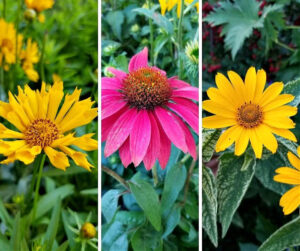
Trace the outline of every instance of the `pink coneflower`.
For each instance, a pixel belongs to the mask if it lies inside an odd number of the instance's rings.
[[[143,161],[147,170],[151,170],[157,158],[161,167],[165,168],[169,160],[171,149],[171,142],[185,153],[190,153],[195,160],[197,156],[195,141],[188,127],[185,122],[195,131],[198,133],[198,106],[190,100],[199,100],[198,88],[194,87],[183,81],[179,80],[175,77],[167,78],[166,73],[156,67],[148,66],[148,49],[144,48],[141,52],[132,57],[129,64],[129,74],[113,68],[109,68],[109,71],[114,74],[114,78],[102,77],[102,141],[106,141],[104,152],[106,158],[118,150],[122,163],[126,167],[132,162],[136,167]]]

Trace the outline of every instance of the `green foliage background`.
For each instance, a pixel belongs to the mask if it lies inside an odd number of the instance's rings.
[[[299,218],[297,210],[292,215],[284,216],[279,203],[281,195],[292,187],[274,182],[275,169],[281,166],[290,166],[286,155],[289,150],[295,153],[298,145],[278,137],[279,146],[277,153],[273,155],[265,149],[261,160],[255,160],[254,153],[250,147],[240,158],[233,155],[233,148],[229,148],[224,152],[217,154],[213,150],[221,130],[203,130],[203,151],[204,161],[202,182],[203,206],[203,250],[240,250],[244,251],[257,250],[269,251],[278,250],[299,250],[300,241]],[[265,69],[268,77],[267,82],[283,81],[285,85],[283,92],[293,94],[296,98],[290,105],[299,107],[300,88],[299,71],[300,62],[299,45],[300,26],[299,19],[300,2],[287,0],[269,1],[243,0],[245,1],[203,1],[203,100],[207,99],[206,90],[210,87],[215,87],[214,77],[217,72],[225,73],[229,70],[233,70],[244,76],[248,67],[253,66]],[[299,114],[292,118],[296,123],[296,127],[293,131],[299,141],[300,133]],[[203,111],[203,117],[209,114]]]
[[[98,174],[97,151],[87,153],[89,160],[96,168],[89,172],[70,161],[70,167],[64,172],[53,167],[46,161],[43,171],[36,220],[29,226],[31,212],[32,214],[33,194],[28,193],[32,182],[32,173],[36,164],[26,165],[18,161],[12,164],[0,166],[0,249],[7,251],[46,251],[81,250],[82,241],[77,242],[79,235],[72,232],[71,228],[79,229],[77,224],[82,225],[87,219],[97,227],[97,213],[98,205],[97,196]],[[97,49],[98,27],[97,0],[73,0],[57,1],[52,9],[44,11],[46,18],[45,23],[40,23],[36,20],[32,22],[26,21],[23,16],[25,9],[24,0],[18,1],[6,1],[6,20],[14,23],[19,16],[19,24],[18,29],[26,38],[30,37],[38,43],[40,53],[42,49],[45,38],[44,66],[46,83],[53,84],[52,74],[58,74],[64,82],[65,93],[71,93],[77,87],[83,90],[81,99],[89,97],[96,101],[98,100],[97,65],[98,60]],[[18,66],[5,73],[5,85],[0,86],[1,101],[7,102],[7,90],[16,93],[17,87],[28,83],[32,89],[40,89],[41,81],[31,84]],[[82,135],[88,133],[97,133],[98,124],[96,120],[88,125],[76,129],[76,135]],[[36,67],[41,77],[41,62]],[[96,249],[88,245],[85,250],[91,251]],[[3,8],[3,0],[0,4],[1,15]],[[18,3],[22,5],[18,13]],[[1,160],[5,159],[1,155]],[[1,119],[1,123],[5,122]]]
[[[122,185],[106,173],[102,171],[102,251],[122,251],[133,250],[137,251],[170,250],[198,250],[198,178],[198,161],[193,163],[191,157],[185,155],[172,145],[171,155],[166,169],[162,170],[157,162],[157,185],[151,171],[147,171],[142,163],[137,169],[132,165],[125,169],[117,153],[106,159],[102,152],[102,168],[107,168],[122,177],[126,185]],[[129,59],[146,46],[150,49],[150,36],[149,17],[153,21],[154,29],[154,65],[166,71],[169,78],[178,74],[178,58],[182,57],[184,62],[188,61],[184,53],[178,53],[177,27],[178,23],[176,8],[165,16],[161,16],[158,1],[151,1],[154,5],[150,11],[147,7],[146,1],[126,0],[119,1],[102,1],[102,76],[109,76],[106,67],[112,66],[127,72]],[[198,38],[198,15],[194,6],[190,7],[183,20],[183,44]],[[185,67],[182,79],[198,87],[198,72],[190,74]],[[194,135],[197,145],[198,137]],[[106,145],[104,141],[102,148]]]

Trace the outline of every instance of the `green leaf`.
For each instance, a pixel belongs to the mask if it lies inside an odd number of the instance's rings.
[[[115,250],[111,250],[112,244],[113,246],[115,242],[119,242],[119,238],[123,235],[124,235],[126,230],[125,226],[123,226],[123,224],[117,221],[114,221],[112,224],[108,225],[108,229],[106,231],[102,231],[102,250],[105,251],[113,251]],[[107,224],[102,226],[102,229],[107,226]]]
[[[11,245],[13,246],[13,250],[16,251],[21,251],[20,247],[22,235],[22,231],[21,219],[20,212],[18,212],[15,218],[14,224],[13,231],[11,239]]]
[[[136,12],[145,16],[152,19],[154,22],[156,24],[170,34],[174,33],[173,32],[173,26],[171,22],[165,17],[154,11],[153,9],[151,10],[143,8],[138,8],[133,10],[133,11],[137,11]]]
[[[179,163],[169,169],[166,175],[166,176],[163,189],[161,203],[162,207],[162,214],[164,217],[167,215],[174,204],[177,198],[185,183],[187,172],[185,166]]]
[[[120,190],[114,189],[112,189],[105,193],[103,197],[102,196],[101,205],[102,213],[105,218],[107,222],[110,222],[114,215],[117,210],[118,206],[118,200],[120,196]]]
[[[105,19],[109,24],[111,27],[113,32],[118,39],[121,40],[122,25],[124,21],[124,15],[122,11],[111,11],[113,12],[109,12],[105,18]]]
[[[60,197],[62,201],[65,197],[66,197],[74,193],[74,186],[69,184],[62,186],[43,196],[41,198],[38,203],[37,208],[37,214],[36,218],[39,218],[49,211],[56,205]]]
[[[294,106],[298,106],[300,103],[300,78],[297,79],[292,81],[291,81],[284,85],[283,93],[290,94],[294,96],[295,96],[295,98],[291,103],[290,101],[289,105]]]
[[[152,186],[147,182],[137,177],[134,181],[130,181],[129,183],[130,189],[132,192],[138,204],[143,210],[147,218],[153,226],[157,231],[160,231],[161,227],[161,207],[158,196],[156,192]]]
[[[60,220],[61,202],[60,198],[57,202],[56,200],[56,204],[53,210],[49,226],[48,227],[45,236],[44,242],[46,247],[46,251],[51,251],[52,249],[52,247],[56,237],[59,224]]]
[[[4,249],[2,250],[13,251],[12,245],[10,245],[10,244],[6,237],[0,232],[0,247]]]
[[[220,7],[217,8],[207,16],[204,20],[215,26],[219,25],[223,25],[223,30],[222,35],[226,34],[225,35],[225,48],[231,50],[232,58],[234,59],[237,53],[242,46],[246,38],[247,38],[251,35],[254,28],[258,28],[263,26],[262,22],[258,15],[259,7],[259,2],[252,0],[244,0],[242,1],[236,1],[233,3],[229,2],[220,2]]]
[[[117,238],[111,246],[109,250],[110,251],[127,251],[128,249],[128,243],[127,234],[125,233],[123,234]]]
[[[144,226],[144,227],[139,228],[134,234],[131,239],[131,241],[132,247],[134,251],[150,251],[154,250],[160,246],[160,237],[159,233],[155,232],[153,228],[148,226]]]
[[[64,243],[59,246],[56,250],[57,251],[66,251],[69,246],[69,243],[70,242],[66,241]]]
[[[202,171],[202,197],[203,195],[202,202],[202,225],[204,229],[208,235],[211,241],[214,245],[216,247],[218,246],[218,242],[217,221],[217,190],[216,185],[215,178],[211,170],[205,166],[203,166]]]
[[[119,211],[116,213],[115,220],[119,222],[120,222],[125,225],[129,228],[135,228],[144,223],[146,218],[143,212],[135,211]]]
[[[232,220],[233,216],[240,204],[250,184],[254,174],[255,170],[255,160],[251,161],[252,162],[247,161],[249,167],[244,167],[244,171],[241,170],[242,166],[245,161],[244,156],[240,157],[235,156],[233,153],[226,153],[221,156],[220,160],[220,164],[217,176],[217,186],[219,213],[219,219],[222,225],[222,238],[225,236]]]
[[[175,205],[172,209],[167,218],[166,221],[165,231],[164,232],[162,238],[165,238],[172,233],[176,226],[179,224],[181,215],[181,207]]]
[[[202,158],[204,162],[209,162],[215,150],[215,146],[221,134],[221,130],[215,130],[207,129],[203,129],[202,134],[202,141],[203,139],[202,148]]]
[[[265,251],[274,250],[279,251],[284,250],[291,247],[300,245],[300,236],[299,232],[300,228],[300,217],[297,217],[297,218],[286,224],[280,228],[274,233],[260,246],[259,251]]]
[[[13,220],[8,213],[5,207],[1,198],[0,199],[0,218],[5,224],[8,228],[11,228],[13,224]]]

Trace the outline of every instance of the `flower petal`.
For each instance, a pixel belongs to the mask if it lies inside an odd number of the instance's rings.
[[[186,82],[183,81],[178,79],[177,76],[176,76],[169,78],[168,81],[170,85],[173,89],[178,88],[190,87],[191,85]]]
[[[114,74],[114,76],[122,82],[124,78],[125,79],[127,77],[127,73],[124,72],[120,70],[118,70],[112,67],[109,67],[108,70],[109,71],[113,74]]]
[[[263,93],[265,87],[266,81],[266,73],[263,69],[259,69],[256,76],[256,87],[254,96],[253,103],[257,103],[257,102],[261,97]]]
[[[212,116],[205,117],[202,119],[203,127],[206,128],[212,129],[217,128],[223,128],[235,125],[237,123],[235,119],[222,117],[218,115],[214,115]]]
[[[274,135],[272,134],[271,129],[271,128],[266,125],[262,124],[257,128],[257,134],[259,138],[259,139],[263,144],[268,149],[274,154],[277,150],[278,144],[276,139]]]
[[[148,65],[148,49],[146,46],[142,51],[133,56],[130,61],[129,64],[128,68],[129,72],[135,71],[139,69],[140,68],[149,66]]]
[[[236,139],[235,146],[235,155],[239,156],[242,155],[245,151],[248,145],[249,141],[249,133],[247,129],[242,129],[241,134],[240,132],[240,137]]]
[[[130,163],[132,163],[130,151],[130,149],[129,136],[121,146],[119,149],[119,153],[121,161],[125,168],[127,168]]]
[[[233,144],[240,135],[242,131],[242,127],[237,125],[234,125],[223,132],[219,138],[216,144],[216,148],[215,146],[216,152],[224,151],[227,148]]]
[[[160,146],[158,158],[159,163],[162,169],[165,169],[169,160],[169,159],[171,152],[171,142],[165,133],[164,130],[160,124],[158,119],[154,112],[154,117],[157,123],[156,123],[158,127],[160,136]]]
[[[291,152],[288,152],[287,156],[288,156],[289,161],[291,164],[293,166],[300,171],[300,159],[295,155]]]
[[[137,113],[137,117],[134,125],[132,130],[130,134],[130,150],[132,161],[136,167],[139,165],[143,159],[147,151],[150,142],[151,136],[151,125],[147,110],[142,110]]]
[[[171,99],[177,104],[179,104],[186,107],[186,109],[188,109],[192,112],[198,117],[199,117],[199,108],[197,104],[196,104],[192,101],[188,99],[175,97]]]
[[[282,82],[276,82],[272,84],[264,91],[264,92],[261,98],[258,102],[259,102],[260,106],[264,107],[265,106],[272,101],[277,98],[283,89],[284,85]]]
[[[121,81],[117,78],[102,77],[101,82],[101,88],[102,90],[106,89],[113,90],[120,90],[122,87]]]
[[[277,169],[276,170],[277,175],[275,176],[274,177],[274,181],[286,184],[295,185],[300,185],[300,174],[299,170],[287,167],[281,167]]]
[[[198,101],[199,99],[199,89],[195,87],[186,87],[178,89],[172,91],[172,97],[179,97],[191,99]]]
[[[48,146],[44,148],[44,150],[50,161],[53,166],[57,168],[65,171],[67,167],[69,167],[70,166],[68,158],[65,153],[56,150]]]
[[[282,205],[284,214],[287,215],[291,213],[297,209],[300,204],[300,195],[299,197],[300,191],[300,186],[297,186],[291,189],[282,196],[280,200],[280,205],[281,207]]]
[[[253,101],[254,96],[256,87],[256,81],[257,77],[256,75],[256,71],[254,67],[250,67],[247,72],[245,78],[245,89],[247,94],[246,97],[246,102]]]

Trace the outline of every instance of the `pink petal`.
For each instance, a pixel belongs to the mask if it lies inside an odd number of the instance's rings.
[[[109,71],[113,74],[114,74],[115,77],[121,81],[123,81],[124,77],[125,79],[127,75],[127,73],[120,70],[118,70],[112,67],[109,67],[108,70]]]
[[[173,144],[184,152],[187,152],[187,148],[184,136],[184,133],[180,126],[177,122],[172,113],[160,107],[156,107],[158,108],[155,108],[155,113],[164,131]]]
[[[192,112],[198,117],[199,117],[199,109],[198,105],[191,101],[191,100],[183,98],[181,98],[175,97],[171,99],[177,104],[183,105],[184,106]]]
[[[198,135],[199,133],[199,122],[198,124],[199,119],[196,115],[184,106],[177,104],[170,103],[169,102],[168,107],[176,113],[186,121],[193,129]]]
[[[141,163],[141,162],[146,154],[150,142],[151,134],[151,125],[147,110],[142,110],[138,112],[136,121],[135,122],[134,126],[130,134],[130,150],[132,161],[136,167],[137,166]]]
[[[148,65],[148,49],[146,46],[143,50],[132,57],[129,63],[129,67],[128,68],[129,72],[135,71],[139,69],[140,68],[149,66]]]
[[[157,158],[159,154],[160,144],[160,135],[158,126],[155,118],[151,111],[148,113],[151,124],[151,138],[149,146],[146,154],[143,161],[146,169],[149,170],[151,170],[155,163],[156,159]]]
[[[155,66],[153,66],[150,68],[158,71],[163,75],[166,76],[167,75],[166,72],[162,70]]]
[[[188,83],[178,79],[177,76],[176,76],[169,78],[168,81],[171,87],[174,88],[179,88],[190,87],[190,83],[189,85]]]
[[[130,147],[129,140],[129,136],[119,149],[119,153],[122,163],[123,164],[126,169],[128,166],[132,161],[131,160]]]
[[[114,96],[121,97],[124,95],[118,91],[114,90],[104,89],[101,90],[101,95],[102,97],[109,96]]]
[[[107,105],[107,102],[104,106],[102,102],[101,110],[101,114],[103,120],[104,119],[114,114],[120,110],[128,104],[122,100],[117,100],[119,101],[111,101],[110,104]]]
[[[101,89],[104,90],[102,89],[107,89],[120,90],[122,88],[122,84],[120,80],[117,78],[102,77],[101,82]]]
[[[158,127],[160,136],[160,147],[159,151],[158,160],[162,169],[165,169],[167,164],[168,163],[171,152],[171,142],[165,133],[158,120],[154,115],[154,117],[155,119],[157,123],[156,123]]]
[[[114,124],[118,119],[118,118],[129,108],[125,107],[118,112],[107,118],[103,119],[102,118],[101,125],[101,140],[102,142],[106,141],[106,140],[111,129]]]
[[[118,150],[118,148],[122,145],[129,135],[135,123],[137,116],[137,110],[135,109],[129,109],[119,117],[111,128],[109,134],[108,134],[104,152],[105,157],[109,156],[113,153]]]
[[[184,87],[179,89],[173,90],[172,95],[172,97],[179,97],[191,99],[199,101],[199,89],[195,87]]]
[[[197,156],[196,145],[192,134],[188,128],[185,124],[181,119],[177,117],[177,120],[184,132],[185,136],[186,143],[188,148],[188,151],[195,161],[197,158]]]

